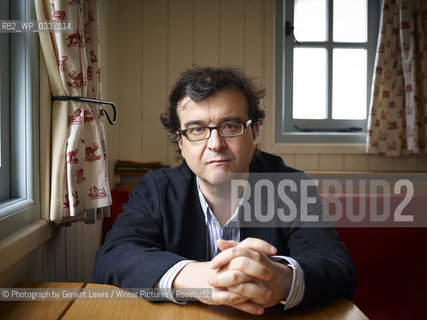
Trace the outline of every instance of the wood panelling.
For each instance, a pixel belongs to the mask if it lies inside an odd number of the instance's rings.
[[[120,128],[122,114],[125,109],[119,104],[120,88],[118,84],[120,80],[118,77],[119,71],[119,65],[117,62],[120,57],[120,52],[116,48],[118,44],[120,19],[112,19],[111,14],[115,12],[119,12],[120,5],[120,1],[103,1],[99,9],[100,19],[100,29],[102,34],[108,34],[108,37],[102,37],[101,48],[102,70],[102,97],[107,100],[116,102],[118,110],[118,122],[113,126],[105,124],[106,137],[107,141],[108,164],[109,170],[110,184],[113,185],[114,179],[114,163],[119,154]]]
[[[246,2],[245,0],[235,0],[231,1],[227,0],[220,0],[219,24],[220,22],[219,47],[220,57],[219,62],[223,65],[234,65],[244,67],[245,65],[245,42]]]
[[[319,170],[322,171],[343,171],[344,169],[344,156],[342,155],[336,154],[329,154],[323,155],[325,154],[320,154],[319,157]]]
[[[42,269],[43,265],[42,252],[42,247],[38,247],[38,248],[29,253],[26,258],[26,280],[29,281],[34,282],[38,281],[43,278],[43,273]]]
[[[265,14],[264,5],[262,0],[246,0],[245,15],[245,64],[244,66],[247,73],[263,81],[265,77],[264,70],[265,70],[264,59],[265,56],[264,51],[259,48],[265,48],[264,40],[265,38],[265,33],[264,22]]]
[[[77,226],[73,225],[66,230],[65,234],[67,246],[66,255],[65,260],[66,258],[66,266],[67,270],[66,277],[66,281],[68,281],[72,282],[77,281],[76,272],[76,262],[75,264],[76,258],[75,260],[76,254],[76,240],[75,231],[76,227]]]
[[[167,84],[167,89],[173,85],[181,72],[190,66],[194,63],[194,51],[195,46],[194,35],[195,25],[194,21],[195,13],[193,0],[182,0],[180,1],[170,1],[168,7],[167,13],[168,17],[168,33],[167,35],[168,45]],[[158,121],[158,111],[154,108],[152,109],[153,119],[154,120]]]
[[[283,155],[282,158],[285,162],[286,165],[291,167],[295,167],[295,158],[294,154],[285,154],[287,155]]]
[[[384,172],[388,172],[392,171],[393,167],[393,158],[388,158],[377,156],[369,156],[368,160],[369,166],[369,170],[373,171]]]
[[[393,159],[392,166],[392,170],[395,171],[407,172],[416,171],[418,160],[416,156],[407,156],[403,157],[400,157]]]
[[[344,155],[344,171],[368,171],[369,167],[368,159],[368,155],[363,154],[361,155]]]
[[[196,0],[194,3],[195,10],[194,11],[194,63],[201,65],[219,65],[219,44],[220,24],[219,17],[220,19],[219,10],[219,0]]]
[[[162,149],[166,146],[167,154],[166,162],[174,166],[176,154],[176,146],[171,145],[168,140],[166,132],[161,125],[159,119],[159,110],[163,111],[166,110],[167,95],[170,89],[176,81],[182,71],[195,63],[195,4],[193,0],[183,0],[181,1],[169,1],[166,13],[168,18],[167,43],[167,52],[168,62],[165,66],[166,70],[167,80],[163,95],[158,97],[159,100],[157,104],[160,108],[151,108],[150,111],[153,116],[152,120],[156,130],[162,139]],[[156,139],[152,139],[152,143],[156,145]],[[156,161],[153,157],[151,160]]]
[[[78,279],[79,282],[81,278],[85,282],[92,282],[92,274],[96,251],[102,242],[102,227],[101,229],[102,221],[98,221],[94,224],[88,224],[80,223],[83,229],[82,248],[83,253],[82,256],[82,271],[83,277]]]
[[[27,273],[27,257],[22,258],[13,265],[12,266],[7,273],[6,282],[7,287],[11,287],[15,285],[17,282],[21,281],[22,275],[26,275]]]
[[[423,156],[418,158],[418,162],[417,171],[427,172],[427,156]]]
[[[115,12],[116,19],[109,19],[109,21],[116,20],[119,36],[115,45],[116,50],[121,50],[122,54],[118,58],[127,62],[122,64],[115,60],[113,63],[119,63],[118,74],[112,78],[119,80],[112,83],[113,86],[119,86],[119,92],[120,98],[119,109],[120,123],[121,129],[124,127],[134,128],[139,132],[141,127],[141,121],[143,118],[143,111],[140,107],[142,97],[141,86],[142,88],[141,58],[144,54],[143,50],[141,37],[142,21],[141,17],[142,5],[141,1],[137,0],[128,0],[120,6],[118,12]],[[123,158],[132,160],[136,157],[141,158],[141,148],[130,148],[130,145],[136,145],[141,146],[143,143],[141,134],[135,134],[134,130],[120,130],[120,138],[119,149],[120,154]],[[129,8],[129,10],[123,10],[123,8]]]
[[[137,157],[137,153],[131,160],[144,161],[157,161],[168,162],[168,147],[167,134],[162,128],[159,118],[160,113],[163,111],[168,91],[168,55],[172,53],[168,50],[168,35],[169,15],[168,11],[169,3],[165,0],[157,1],[143,1],[142,17],[138,18],[142,21],[142,42],[138,44],[141,45],[143,54],[139,59],[142,60],[142,69],[134,69],[133,72],[142,74],[142,83],[139,89],[142,95],[142,100],[133,101],[134,106],[142,111],[142,117],[139,121],[139,126],[133,128],[125,127],[132,131],[134,135],[142,134],[142,144],[136,145],[132,144],[141,156]],[[122,60],[122,63],[127,64],[126,60]],[[138,37],[133,41],[138,41]]]
[[[98,221],[94,224],[85,224],[82,222],[75,223],[68,227],[54,227],[53,236],[41,246],[37,248],[18,261],[0,274],[0,285],[4,287],[13,287],[17,282],[24,281],[72,281],[91,282],[93,266],[96,251],[101,243],[102,233],[102,222]]]
[[[62,279],[66,279],[67,264],[66,255],[67,248],[66,237],[67,227],[60,227],[56,226],[54,230],[53,238],[55,243],[54,245],[55,251],[55,264],[54,262],[55,270],[55,278]]]
[[[55,281],[56,277],[56,268],[55,263],[62,263],[57,259],[55,259],[55,240],[54,235],[52,238],[45,242],[42,246],[42,279],[39,280],[42,281]],[[28,279],[20,279],[20,281],[25,281]]]
[[[319,171],[319,155],[317,154],[295,154],[294,163],[294,167],[297,168],[307,171]]]

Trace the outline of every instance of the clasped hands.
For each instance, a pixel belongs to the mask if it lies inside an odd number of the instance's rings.
[[[254,238],[247,238],[241,242],[218,240],[217,245],[221,252],[209,262],[198,262],[190,263],[183,268],[174,280],[173,288],[212,288],[212,300],[202,300],[203,303],[214,305],[227,305],[249,313],[259,315],[263,313],[264,309],[275,305],[286,298],[290,290],[292,282],[292,269],[284,264],[272,261],[269,256],[276,254],[277,249],[265,241]]]

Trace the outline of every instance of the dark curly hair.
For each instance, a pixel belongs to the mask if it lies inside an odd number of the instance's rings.
[[[236,67],[209,67],[193,66],[182,73],[173,87],[169,96],[169,104],[166,112],[161,114],[160,119],[165,128],[169,131],[172,142],[177,143],[179,136],[177,132],[180,128],[180,124],[177,111],[177,104],[183,97],[187,96],[192,100],[197,102],[205,99],[225,89],[238,89],[245,95],[248,103],[248,116],[255,123],[257,122],[261,124],[266,112],[261,109],[261,100],[265,95],[265,89],[259,86],[240,69]],[[178,153],[180,156],[180,151],[178,148]]]

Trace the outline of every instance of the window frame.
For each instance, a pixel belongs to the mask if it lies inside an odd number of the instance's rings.
[[[9,33],[1,33],[0,36],[0,109],[0,174],[0,200],[10,198],[10,115],[9,92]],[[0,19],[5,20],[9,19],[9,1],[2,1],[0,4]]]
[[[39,155],[39,50],[38,37],[36,33],[9,33],[9,75],[10,135],[10,156],[11,162],[10,173],[11,177],[10,190],[10,198],[0,203],[0,239],[3,239],[31,224],[40,220]],[[9,1],[10,20],[36,20],[34,1],[22,0]]]
[[[365,143],[366,136],[367,120],[330,120],[308,120],[292,119],[292,104],[293,48],[299,47],[327,48],[327,69],[328,75],[327,86],[328,110],[331,111],[332,89],[332,48],[367,48],[367,103],[366,116],[368,113],[374,64],[380,18],[381,0],[368,0],[368,36],[367,43],[340,43],[332,44],[332,40],[323,42],[305,42],[300,45],[293,42],[293,37],[285,35],[286,21],[293,23],[293,1],[276,0],[276,81],[275,136],[276,143],[330,144],[335,145],[344,144],[353,145]],[[304,128],[325,128],[332,129],[354,127],[362,127],[362,131],[356,132],[302,132],[295,129],[294,125]],[[328,24],[328,34],[332,35],[332,18],[333,0],[327,0]]]

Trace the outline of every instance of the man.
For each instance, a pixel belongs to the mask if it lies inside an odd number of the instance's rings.
[[[149,172],[130,195],[130,199],[107,236],[105,244],[98,250],[94,270],[94,282],[114,284],[126,288],[212,288],[212,299],[204,303],[227,305],[252,314],[262,314],[266,308],[281,304],[287,309],[299,305],[337,297],[352,298],[356,285],[353,263],[344,245],[340,242],[333,228],[309,228],[285,226],[271,228],[242,226],[238,223],[242,199],[230,200],[230,174],[237,174],[242,179],[253,173],[294,173],[299,171],[286,166],[281,158],[259,151],[255,142],[264,114],[259,105],[265,91],[260,89],[240,70],[232,68],[194,67],[183,73],[171,91],[168,110],[160,119],[179,146],[179,152],[184,160],[180,167]]]

